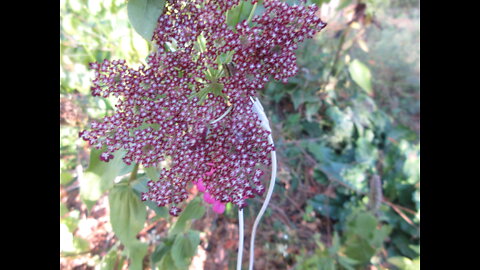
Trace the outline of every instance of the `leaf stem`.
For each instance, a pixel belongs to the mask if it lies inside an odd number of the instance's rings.
[[[251,20],[253,16],[255,10],[257,6],[257,4],[256,2],[253,6],[251,11],[247,20],[247,24],[250,23]]]
[[[129,179],[129,183],[134,182],[132,181],[136,180],[139,167],[139,165],[140,164],[136,163],[132,171]]]

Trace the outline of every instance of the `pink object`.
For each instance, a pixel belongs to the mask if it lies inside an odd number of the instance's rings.
[[[216,203],[215,202],[216,200],[212,197],[208,191],[206,192],[205,192],[203,197],[206,202],[210,204]]]
[[[205,175],[210,176],[215,172],[215,170],[213,167],[209,172],[205,173]]]
[[[213,205],[213,208],[214,212],[219,213],[217,214],[222,214],[225,210],[225,204],[219,201],[215,201]]]
[[[214,163],[205,163],[210,166],[214,166]]]
[[[203,185],[203,180],[201,177],[197,182],[196,184],[197,188],[200,192],[205,192],[206,188],[204,184]]]

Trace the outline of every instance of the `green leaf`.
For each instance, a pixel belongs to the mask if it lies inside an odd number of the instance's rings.
[[[89,242],[86,240],[82,238],[78,237],[74,237],[73,242],[74,248],[75,246],[75,251],[79,253],[82,252],[88,251],[89,249]]]
[[[310,1],[320,7],[321,5],[325,3],[328,3],[332,0],[312,0]]]
[[[92,149],[91,152],[89,166],[80,179],[79,177],[80,191],[80,196],[89,209],[93,206],[98,199],[108,190],[113,186],[114,180],[127,166],[122,159],[125,153],[122,149],[114,153],[114,158],[108,162],[104,162],[100,160],[100,155],[103,151],[102,150]]]
[[[163,12],[165,5],[165,0],[129,0],[127,5],[128,15],[130,21],[133,27],[136,31],[140,35],[149,42],[152,40],[154,31],[157,25],[158,19]]]
[[[369,94],[372,94],[373,91],[371,81],[371,73],[368,67],[357,59],[355,59],[350,63],[349,67],[349,71],[352,78],[361,88]]]
[[[358,263],[358,261],[350,258],[346,256],[338,256],[338,260],[339,264],[343,266],[346,270],[353,270],[356,269],[352,266]]]
[[[177,235],[171,249],[171,255],[176,267],[182,269],[186,269],[190,263],[191,259],[196,253],[197,248],[200,242],[199,233],[198,231],[190,231],[187,233],[182,235],[182,234]]]
[[[60,217],[64,216],[65,214],[69,212],[69,211],[66,205],[62,203],[60,203]]]
[[[79,219],[74,217],[68,216],[66,217],[61,219],[61,223],[65,225],[66,225],[70,232],[74,232],[77,227],[78,227]]]
[[[100,270],[117,270],[119,266],[123,265],[124,258],[119,253],[116,248],[112,248],[102,259],[98,265],[99,269]],[[117,269],[114,268],[116,263],[117,265]]]
[[[123,244],[128,247],[132,242],[132,246],[136,246],[136,235],[144,226],[146,218],[146,207],[140,200],[129,185],[121,184],[116,184],[110,192],[109,196],[110,218],[113,231]]]
[[[371,214],[369,213],[359,213],[356,217],[354,221],[355,222],[350,225],[350,229],[363,238],[367,239],[373,236],[373,232],[376,230],[377,222],[376,218]]]
[[[418,259],[413,260],[413,261],[406,257],[394,256],[396,257],[392,257],[388,258],[388,262],[396,266],[400,269],[405,270],[419,270],[420,268],[420,260]]]
[[[339,251],[340,247],[340,239],[337,231],[335,231],[333,236],[332,243],[332,244],[328,250],[328,253],[331,255],[329,256],[333,256]]]
[[[313,116],[317,115],[319,109],[321,104],[318,102],[313,103],[309,102],[305,104],[305,114],[307,121],[313,121]]]
[[[142,191],[143,192],[147,192],[148,190],[147,181],[148,183],[149,179],[145,177],[142,177],[132,182],[132,187],[137,196],[140,200]],[[155,202],[148,200],[144,201],[141,202],[151,210],[155,211],[157,218],[163,217],[164,218],[168,217],[169,215],[166,207],[159,207]],[[154,172],[150,172],[151,174]],[[149,169],[151,168],[146,168]]]
[[[377,158],[378,154],[378,150],[368,139],[364,137],[361,137],[357,139],[356,143],[355,158],[356,162],[360,163],[364,163],[370,165],[374,165],[374,163]]]
[[[334,153],[332,149],[328,147],[323,143],[320,143],[309,141],[305,142],[302,142],[302,146],[304,146],[308,151],[308,152],[312,153],[316,160],[321,163],[326,163],[331,161],[334,155]]]
[[[368,263],[372,257],[380,249],[391,230],[389,226],[384,225],[380,228],[377,228],[379,222],[371,213],[362,211],[360,212],[355,212],[347,218],[347,225],[345,235],[346,239],[344,244],[346,248],[344,253],[350,258],[356,260],[360,263]]]
[[[189,226],[189,222],[193,219],[197,219],[201,218],[204,214],[205,212],[205,208],[197,197],[189,203],[185,209],[183,211],[180,216],[177,220],[175,224],[170,230],[169,234],[172,235],[182,232],[184,232]]]
[[[227,25],[234,28],[240,22],[247,19],[250,13],[253,6],[249,1],[241,1],[238,5],[227,11]]]
[[[142,270],[143,268],[143,260],[147,253],[148,249],[148,244],[140,242],[141,241],[136,240],[136,241],[128,246],[128,255],[131,261],[130,262],[129,269],[132,270]]]
[[[158,172],[156,167],[147,167],[149,168],[144,168],[144,170],[146,174],[151,180],[156,181],[158,180],[160,176],[159,172]]]
[[[62,185],[66,185],[70,183],[73,178],[73,175],[71,173],[67,172],[62,172],[60,175],[60,184]]]
[[[161,260],[159,264],[157,269],[162,270],[182,270],[186,270],[177,268],[173,259],[172,258],[171,253],[167,253]]]
[[[165,241],[161,241],[156,247],[154,251],[151,256],[151,261],[155,264],[160,261],[161,261],[164,256],[170,252],[172,243],[168,243]]]

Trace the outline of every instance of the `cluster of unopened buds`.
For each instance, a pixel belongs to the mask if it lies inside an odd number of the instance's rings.
[[[80,137],[98,149],[106,149],[99,158],[107,162],[122,150],[125,154],[122,160],[127,164],[137,163],[145,167],[157,166],[164,160],[169,166],[161,169],[159,178],[148,182],[149,191],[142,194],[142,199],[156,202],[159,207],[170,206],[170,215],[177,216],[181,211],[180,204],[188,198],[187,188],[191,182],[201,191],[206,202],[212,204],[214,212],[223,213],[226,203],[235,204],[241,209],[247,205],[246,199],[263,195],[265,188],[261,179],[270,163],[269,155],[275,148],[268,140],[270,132],[264,128],[256,112],[252,110],[251,99],[271,78],[285,82],[297,72],[295,53],[299,43],[309,38],[326,26],[315,14],[318,8],[314,6],[292,5],[276,0],[264,0],[264,13],[238,23],[234,28],[227,25],[226,13],[239,4],[239,0],[203,1],[199,0],[179,1],[168,1],[164,12],[160,17],[152,39],[155,49],[146,60],[147,65],[136,69],[128,67],[123,59],[90,64],[96,75],[91,90],[93,96],[107,97],[113,96],[118,98],[114,114],[91,123],[91,129],[80,132]]]

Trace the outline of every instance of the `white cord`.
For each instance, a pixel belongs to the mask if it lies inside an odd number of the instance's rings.
[[[255,238],[256,230],[261,219],[267,207],[273,193],[277,169],[276,152],[272,150],[271,154],[272,166],[272,171],[271,178],[268,191],[265,200],[259,213],[256,218],[253,226],[250,244],[249,269],[249,270],[253,270],[254,260],[254,252]],[[250,97],[250,98],[253,103],[253,107],[254,111],[256,111],[258,115],[260,120],[262,121],[262,126],[267,130],[271,132],[268,138],[269,143],[273,145],[274,143],[273,141],[271,129],[269,125],[268,120],[265,114],[262,106],[258,99],[254,99]]]
[[[237,264],[237,270],[241,270],[243,253],[244,233],[244,226],[243,213],[243,209],[241,209],[238,211],[239,221],[239,243],[238,247]]]
[[[271,178],[268,191],[264,202],[256,218],[253,226],[250,244],[249,270],[253,270],[254,260],[254,254],[255,236],[258,225],[267,207],[273,193],[277,169],[276,152],[273,150],[271,153],[272,167],[272,171]],[[272,133],[268,120],[264,111],[263,107],[257,98],[253,99],[251,96],[250,99],[253,104],[253,110],[257,113],[259,118],[261,122],[262,127],[266,130],[270,132],[268,139],[270,144],[274,145]],[[237,257],[237,270],[241,270],[243,253],[244,237],[244,228],[243,209],[238,210],[239,220],[239,241]],[[230,111],[232,107],[231,105],[218,119],[211,122],[213,124],[219,121],[225,117]]]

